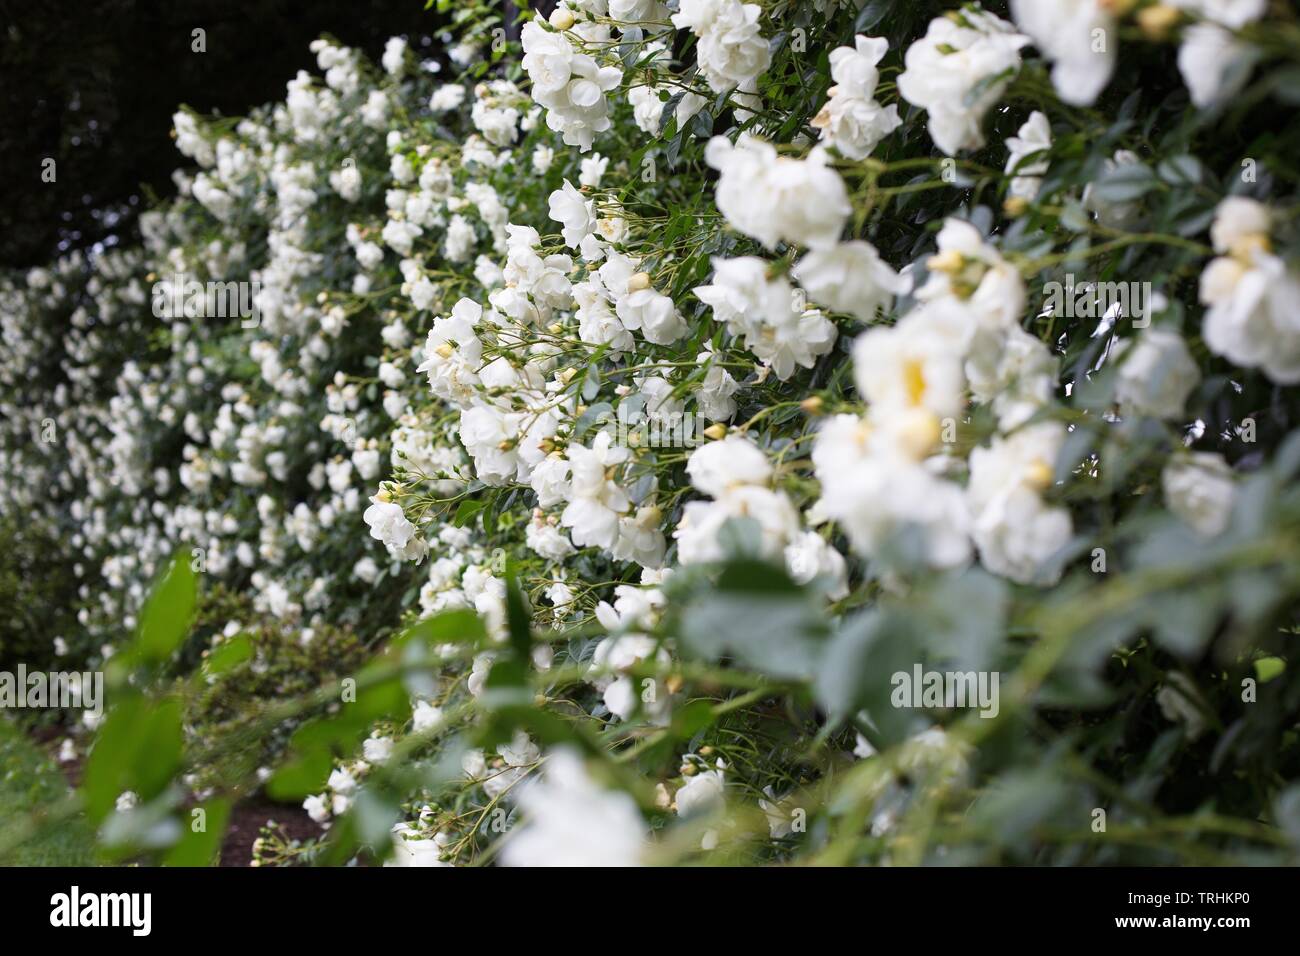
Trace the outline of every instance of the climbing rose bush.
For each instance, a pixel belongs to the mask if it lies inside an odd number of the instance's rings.
[[[255,852],[262,865],[377,859],[400,865],[820,862],[850,864],[1295,862],[1300,832],[1297,635],[1300,437],[1300,235],[1296,227],[1300,27],[1292,11],[1259,0],[1005,3],[565,0],[547,17],[527,12],[514,43],[487,6],[457,4],[454,29],[422,49],[394,37],[378,66],[325,37],[312,45],[320,71],[290,79],[285,99],[237,120],[176,113],[177,196],[140,217],[141,244],[70,257],[3,282],[3,511],[56,532],[80,591],[76,628],[50,637],[66,655],[116,669],[120,699],[186,738],[164,765],[94,773],[94,750],[124,745],[126,718],[82,731],[92,756],[86,796],[111,845],[153,848],[131,822],[181,812],[177,789],[213,806],[253,787],[302,805],[321,833],[305,844],[268,829]],[[372,649],[366,667],[256,713],[275,753],[240,779],[205,772],[213,753],[243,745],[181,723],[162,696],[259,673],[276,644],[308,646],[341,631]],[[153,654],[194,585],[240,595],[238,618],[206,614]],[[223,282],[249,293],[236,310]]]

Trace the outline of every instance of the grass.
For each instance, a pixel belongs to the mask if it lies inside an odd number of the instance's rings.
[[[60,801],[67,793],[68,783],[59,767],[9,719],[0,716],[0,828],[35,811]],[[88,866],[94,864],[94,833],[84,818],[75,817],[56,826],[41,828],[34,837],[18,846],[0,859],[0,866]]]

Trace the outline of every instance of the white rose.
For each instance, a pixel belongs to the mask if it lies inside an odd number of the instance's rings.
[[[1114,71],[1119,37],[1116,20],[1104,0],[1011,0],[1012,15],[1017,25],[1028,34],[1047,59],[1053,62],[1052,78],[1056,91],[1062,100],[1072,105],[1081,106],[1093,103],[1109,81]]]
[[[1250,198],[1237,196],[1230,196],[1219,203],[1211,230],[1211,239],[1216,252],[1223,254],[1231,253],[1243,242],[1257,239],[1262,236],[1267,236],[1272,227],[1272,213],[1266,205]]]
[[[1188,397],[1200,379],[1199,369],[1181,336],[1176,332],[1164,329],[1148,329],[1134,342],[1127,340],[1117,345],[1112,354],[1121,359],[1115,396],[1122,408],[1131,410],[1136,414],[1168,419],[1175,419],[1182,415]]]
[[[1173,458],[1162,472],[1162,485],[1166,502],[1172,512],[1202,535],[1215,536],[1225,530],[1230,520],[1235,494],[1235,487],[1232,469],[1221,455],[1202,452],[1195,452]]]
[[[434,728],[441,724],[443,717],[442,709],[425,701],[421,700],[416,702],[413,712],[413,732],[420,733]]]
[[[836,311],[850,313],[865,321],[873,321],[878,310],[889,311],[895,296],[905,293],[910,287],[910,281],[896,272],[882,260],[873,245],[861,240],[838,243],[833,248],[811,251],[800,259],[792,273],[814,301]]]
[[[787,570],[796,582],[806,584],[819,579],[826,586],[826,595],[832,600],[838,600],[848,595],[847,571],[843,556],[816,532],[808,531],[797,536],[783,551]]]
[[[586,200],[571,183],[566,180],[562,188],[551,193],[548,201],[550,218],[561,224],[565,243],[571,248],[578,249],[585,238],[593,234],[596,224],[595,201]]]
[[[1006,139],[1009,154],[1005,169],[1005,173],[1014,173],[1009,189],[1009,195],[1031,200],[1037,197],[1041,184],[1041,178],[1050,166],[1045,156],[1040,156],[1030,163],[1023,162],[1030,156],[1048,151],[1052,145],[1050,124],[1045,115],[1036,110],[1020,128],[1016,137]]]
[[[389,759],[393,751],[394,741],[390,738],[372,735],[363,742],[363,757],[369,763],[381,763]]]
[[[706,148],[706,161],[720,173],[715,196],[717,207],[731,225],[772,249],[782,240],[815,248],[828,248],[835,245],[852,210],[843,181],[827,163],[825,151],[815,148],[805,160],[778,156],[772,145],[742,132],[734,147],[726,137],[713,137]]]
[[[906,69],[897,79],[898,91],[905,100],[929,112],[929,131],[936,145],[948,155],[983,146],[982,120],[987,110],[997,103],[1020,64],[1019,50],[1031,39],[1015,32],[1011,25],[993,15],[968,7],[955,20],[940,16],[930,22],[926,35],[912,44],[905,54]]]
[[[772,467],[766,455],[748,439],[739,435],[732,436],[701,446],[692,453],[687,463],[687,473],[693,485],[703,493],[716,497],[739,485],[765,485],[771,477]]]
[[[630,330],[640,330],[648,341],[661,345],[670,344],[685,335],[688,330],[687,325],[670,298],[651,288],[641,289],[619,299],[616,304],[616,312],[624,327]]]
[[[743,4],[736,0],[681,0],[678,13],[673,14],[672,23],[679,29],[690,29],[698,39],[696,52],[699,69],[713,91],[721,93],[738,87],[751,92],[755,81],[767,68],[770,62],[769,42],[761,35],[758,23],[762,10],[757,4]]]
[[[1251,65],[1259,58],[1259,53],[1254,47],[1240,41],[1228,30],[1213,23],[1197,23],[1186,29],[1177,57],[1178,66],[1194,105],[1202,109],[1232,97],[1242,89],[1249,78]]]
[[[422,555],[421,542],[417,537],[417,529],[406,517],[400,505],[371,498],[372,504],[363,514],[363,518],[370,527],[371,537],[382,542],[400,556],[408,559]]]

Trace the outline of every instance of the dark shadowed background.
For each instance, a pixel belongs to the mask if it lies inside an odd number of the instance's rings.
[[[284,97],[286,83],[301,69],[315,69],[308,43],[324,31],[377,59],[390,35],[407,35],[418,53],[433,47],[420,45],[440,28],[440,15],[424,9],[424,0],[109,0],[0,0],[0,268],[42,265],[64,251],[128,239],[134,226],[134,212],[146,205],[149,190],[164,196],[173,191],[170,172],[186,162],[170,140],[171,115],[182,102],[200,111],[240,116],[254,106]],[[192,52],[192,30],[206,30],[206,53]],[[42,182],[42,161],[56,159],[56,182]]]

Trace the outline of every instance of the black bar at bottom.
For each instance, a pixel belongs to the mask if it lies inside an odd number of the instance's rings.
[[[895,869],[825,870],[783,868],[711,870],[692,869],[546,874],[504,870],[465,872],[443,867],[417,874],[405,869],[242,869],[180,870],[116,868],[112,869],[0,869],[0,916],[8,939],[94,934],[132,944],[138,940],[243,944],[274,941],[334,944],[352,938],[371,941],[407,923],[412,931],[433,913],[435,922],[464,927],[479,914],[496,924],[504,907],[532,914],[524,923],[543,935],[549,918],[579,917],[586,936],[596,918],[627,929],[648,918],[663,929],[691,913],[721,919],[729,941],[748,924],[757,930],[772,917],[822,927],[861,915],[880,926],[942,929],[942,933],[1044,931],[1062,938],[1199,933],[1218,940],[1261,929],[1277,932],[1294,925],[1295,871],[1283,869]],[[85,926],[85,922],[117,922],[109,926]]]

